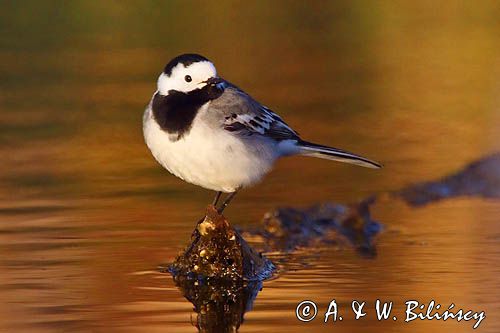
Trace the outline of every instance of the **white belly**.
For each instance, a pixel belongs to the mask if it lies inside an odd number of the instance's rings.
[[[197,115],[189,132],[177,141],[171,141],[168,134],[162,130],[153,118],[150,107],[144,112],[143,127],[145,141],[157,161],[171,173],[188,182],[211,190],[227,192],[232,192],[239,188],[251,185],[259,181],[270,169],[278,156],[275,143],[265,138],[251,137],[246,141],[222,129],[216,130],[209,127],[202,119],[204,110]]]

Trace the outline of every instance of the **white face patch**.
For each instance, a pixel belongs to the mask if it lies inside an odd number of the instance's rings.
[[[178,64],[172,69],[170,77],[164,73],[159,76],[157,84],[158,86],[158,90],[161,95],[168,95],[168,90],[174,90],[184,92],[188,92],[202,87],[206,84],[201,82],[217,76],[215,66],[210,61],[194,62],[185,68],[183,63]],[[186,80],[187,76],[191,77],[191,81]]]

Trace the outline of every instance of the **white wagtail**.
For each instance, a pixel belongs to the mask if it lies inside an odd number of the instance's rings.
[[[217,76],[216,68],[207,58],[196,54],[183,54],[173,59],[166,65],[157,82],[157,89],[144,113],[143,126],[145,140],[155,159],[172,174],[188,182],[217,192],[213,205],[217,205],[222,192],[230,193],[218,210],[222,212],[240,188],[249,186],[259,181],[270,170],[277,159],[284,156],[303,155],[344,162],[371,168],[381,168],[378,163],[346,151],[305,141],[275,113],[255,100],[245,92],[229,82]]]

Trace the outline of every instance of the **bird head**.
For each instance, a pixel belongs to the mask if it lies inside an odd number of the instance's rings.
[[[182,54],[172,59],[165,67],[163,71],[160,75],[157,82],[158,90],[161,95],[166,96],[173,92],[187,93],[207,87],[213,87],[222,90],[224,89],[224,80],[218,77],[216,69],[212,62],[203,56],[196,54]]]

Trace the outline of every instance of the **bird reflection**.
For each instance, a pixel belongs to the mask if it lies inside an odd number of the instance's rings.
[[[183,275],[173,275],[174,282],[185,298],[194,305],[193,309],[196,313],[196,319],[192,318],[192,324],[201,332],[228,333],[237,331],[243,322],[244,314],[251,309],[254,301],[258,293],[262,288],[262,281],[229,280],[199,279],[187,277]]]

